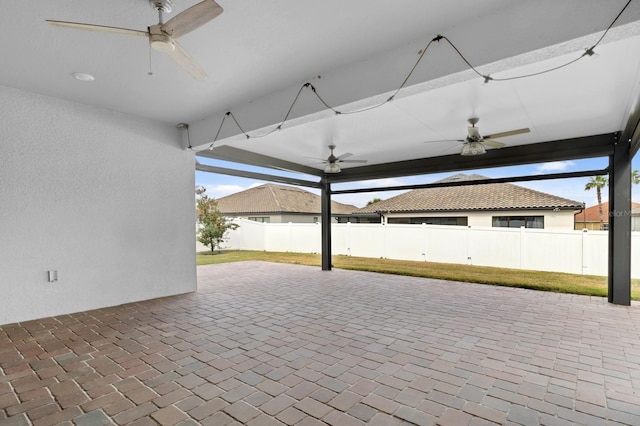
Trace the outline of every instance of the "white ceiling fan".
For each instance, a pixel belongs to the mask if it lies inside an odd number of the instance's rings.
[[[321,160],[322,164],[326,164],[324,171],[329,174],[341,173],[341,169],[338,163],[366,163],[368,160],[346,160],[346,158],[350,157],[354,154],[350,153],[346,153],[339,156],[335,156],[334,151],[336,147],[333,143],[327,147],[330,149],[330,155],[325,160]]]
[[[479,122],[479,117],[473,117],[468,119],[469,124],[467,137],[462,140],[448,140],[426,141],[425,143],[443,142],[452,141],[458,142],[462,144],[460,155],[466,156],[481,155],[486,153],[486,147],[497,148],[502,148],[505,144],[495,139],[522,134],[531,132],[529,128],[524,128],[482,136],[480,133],[479,128],[475,126]]]
[[[149,4],[158,11],[159,23],[148,27],[146,31],[98,25],[82,23],[51,20],[45,21],[52,25],[76,29],[147,37],[151,46],[155,50],[169,54],[175,62],[197,80],[204,80],[207,76],[205,72],[189,54],[177,43],[176,39],[196,29],[217,17],[223,12],[222,7],[212,0],[204,0],[183,11],[165,23],[163,21],[163,14],[172,12],[172,0],[149,0]]]

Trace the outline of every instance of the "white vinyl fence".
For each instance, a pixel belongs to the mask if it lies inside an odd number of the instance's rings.
[[[380,224],[347,224],[332,224],[332,254],[341,255],[464,264],[607,276],[607,252],[608,240],[606,231],[588,231],[497,228],[478,228],[430,225]],[[245,250],[314,253],[321,253],[321,224],[282,223],[261,223],[241,219],[236,221],[240,227],[228,233],[222,248]],[[640,278],[640,232],[632,232],[632,278]],[[207,250],[199,242],[196,250]]]

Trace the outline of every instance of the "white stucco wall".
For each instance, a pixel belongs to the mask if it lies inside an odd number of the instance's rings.
[[[468,217],[468,226],[475,227],[492,227],[492,216],[544,216],[544,229],[553,230],[574,230],[574,212],[571,210],[564,210],[556,212],[547,210],[523,210],[521,211],[487,211],[424,213],[414,213],[408,214],[392,213],[384,216],[387,218],[396,217],[459,217]]]
[[[244,219],[249,220],[249,217],[270,217],[270,223],[317,223],[321,222],[321,213],[313,214],[273,214],[275,215],[255,213],[257,214],[239,216],[237,217]],[[334,216],[332,219],[332,223],[337,223],[337,220]],[[318,220],[314,220],[315,217]]]
[[[194,249],[194,153],[181,148],[178,131],[174,126],[123,115],[0,86],[0,324],[15,322],[193,291],[197,288]],[[58,283],[47,283],[47,270],[58,270]]]

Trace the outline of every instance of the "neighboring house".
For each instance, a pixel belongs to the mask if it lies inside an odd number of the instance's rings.
[[[480,227],[499,227],[553,229],[574,229],[574,211],[582,208],[583,203],[507,183],[471,185],[418,189],[407,192],[392,198],[374,203],[355,211],[353,215],[340,217],[341,222],[350,221],[351,217],[356,218],[361,222],[363,217],[373,218],[378,217],[377,222],[387,223],[452,225]],[[483,179],[488,179],[480,175],[456,174],[437,182],[456,182]]]
[[[310,223],[321,222],[321,200],[320,196],[296,187],[273,184],[265,184],[217,199],[218,206],[223,215],[230,217],[238,217],[259,222],[270,223]],[[357,207],[332,201],[331,206],[332,215],[349,213],[357,209]]]
[[[600,230],[600,222],[599,207],[597,204],[586,208],[582,211],[575,214],[575,229],[580,230],[584,229],[591,230]],[[632,210],[631,214],[632,218],[632,231],[640,231],[640,203],[632,203]],[[603,230],[608,230],[609,206],[608,202],[602,202],[603,220]]]

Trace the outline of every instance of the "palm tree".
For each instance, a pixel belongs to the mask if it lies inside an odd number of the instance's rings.
[[[585,190],[590,190],[595,188],[596,190],[599,209],[600,229],[603,229],[603,210],[601,198],[601,189],[608,185],[608,178],[601,176],[594,176],[596,177],[591,177],[585,186]],[[640,184],[640,171],[636,169],[632,171],[631,176],[631,181],[632,185]]]
[[[586,192],[595,188],[596,190],[597,198],[599,209],[599,217],[600,227],[601,231],[604,228],[603,223],[603,210],[602,203],[601,190],[608,185],[608,178],[603,176],[595,176],[590,178],[585,187]]]

